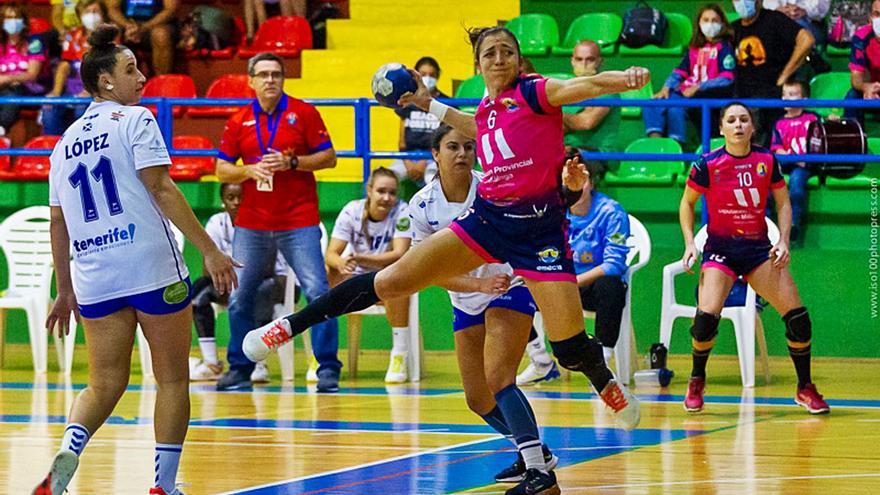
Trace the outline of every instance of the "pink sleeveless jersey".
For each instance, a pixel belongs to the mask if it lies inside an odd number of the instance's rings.
[[[800,116],[794,117],[785,117],[781,118],[775,123],[771,145],[771,151],[775,152],[779,150],[782,150],[789,154],[807,154],[807,142],[808,130],[810,123],[819,120],[818,114],[808,111],[804,111]]]
[[[564,162],[562,115],[560,107],[551,106],[547,100],[545,86],[548,79],[538,76],[520,76],[513,87],[492,100],[487,97],[479,104],[475,117],[477,126],[477,154],[484,171],[484,177],[478,187],[479,196],[495,205],[537,210],[549,205],[558,205],[560,201],[558,189],[559,179]]]

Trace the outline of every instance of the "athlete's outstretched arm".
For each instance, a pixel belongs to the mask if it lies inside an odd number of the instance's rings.
[[[694,231],[695,217],[694,208],[701,195],[701,193],[687,185],[680,203],[679,214],[681,230],[684,238],[685,250],[682,258],[682,262],[687,273],[694,273],[691,268],[696,260],[697,254],[694,239]]]
[[[219,249],[201,225],[180,190],[170,178],[167,166],[154,166],[141,169],[138,173],[141,181],[149,192],[164,215],[173,222],[198,250],[203,256],[205,266],[208,270],[213,280],[214,285],[220,294],[231,292],[238,284],[237,277],[234,270],[236,263]]]
[[[778,242],[772,249],[773,263],[775,267],[780,268],[787,266],[790,260],[789,246],[792,223],[792,207],[787,187],[779,187],[771,191],[776,204],[777,221],[780,232],[780,237]]]
[[[545,88],[548,102],[555,107],[575,103],[607,94],[618,93],[641,88],[650,82],[650,70],[640,67],[631,67],[624,71],[610,71],[602,72],[593,76],[582,76],[566,80],[548,79]]]
[[[69,331],[69,318],[72,311],[78,322],[80,317],[75,295],[73,289],[70,268],[70,239],[62,209],[53,205],[50,209],[50,236],[56,283],[57,296],[46,321],[46,327],[51,333],[58,324],[59,334],[67,335]]]
[[[411,104],[419,108],[425,112],[431,113],[438,117],[442,121],[460,132],[466,136],[472,138],[476,138],[477,129],[475,120],[473,115],[459,110],[436,101],[422,81],[419,72],[409,69],[418,87],[416,93],[406,93],[399,99],[398,104],[404,106]]]

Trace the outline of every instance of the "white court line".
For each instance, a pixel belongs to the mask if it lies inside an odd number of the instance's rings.
[[[256,486],[242,488],[232,491],[224,492],[216,495],[232,495],[247,491],[254,490],[287,484],[319,477],[337,474],[366,468],[387,463],[435,453],[442,451],[475,444],[494,439],[493,437],[488,437],[483,439],[440,447],[391,458],[384,459],[372,462],[309,475]],[[502,437],[496,435],[497,439]]]
[[[272,427],[266,427],[274,431],[292,431],[319,432],[314,436],[320,436],[322,433],[326,435],[335,433],[370,434],[380,433],[393,434],[433,434],[489,437],[496,436],[500,438],[500,435],[487,432],[457,432],[452,430],[442,429],[406,430],[372,430],[350,429],[314,428],[284,427],[274,426]],[[258,427],[246,427],[227,425],[189,425],[189,429],[196,428],[235,429],[245,429],[249,430],[258,429]]]

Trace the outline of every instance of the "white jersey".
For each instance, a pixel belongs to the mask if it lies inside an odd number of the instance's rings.
[[[481,176],[478,172],[474,171],[467,199],[462,203],[449,202],[443,192],[440,180],[436,179],[430,182],[411,198],[410,216],[413,224],[413,243],[416,244],[436,232],[446,227],[467,210],[473,203]],[[466,313],[474,315],[482,313],[491,301],[498,296],[477,292],[462,292],[448,291],[454,307]],[[509,264],[492,263],[483,265],[472,271],[468,275],[478,278],[485,278],[504,273],[513,276],[513,271]]]
[[[185,279],[188,275],[188,270],[178,249],[170,225],[139,178],[138,171],[149,167],[170,165],[171,161],[155,118],[147,109],[137,106],[124,106],[114,102],[93,102],[84,114],[69,127],[52,152],[49,180],[49,205],[62,208],[73,249],[73,285],[79,304],[90,304],[155,290]]]
[[[205,230],[221,251],[229,256],[232,256],[232,245],[235,229],[231,218],[228,212],[222,211],[211,216],[205,226]],[[288,266],[280,250],[278,250],[274,270],[274,274],[280,276],[287,276]]]
[[[400,199],[384,220],[378,222],[366,221],[366,235],[364,231],[365,199],[351,201],[342,209],[336,221],[330,237],[346,242],[347,246],[343,254],[351,253],[360,254],[381,254],[392,249],[392,239],[399,238],[412,239],[412,231],[407,202]],[[354,276],[374,270],[358,266],[354,272]]]

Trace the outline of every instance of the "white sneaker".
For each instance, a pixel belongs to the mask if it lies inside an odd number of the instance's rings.
[[[255,368],[250,377],[252,383],[270,383],[270,378],[269,371],[265,362],[257,362]]]
[[[214,363],[208,363],[200,360],[191,370],[190,375],[190,381],[194,382],[209,381],[217,381],[222,376],[223,368],[222,362]]]
[[[247,333],[243,341],[243,351],[247,358],[254,362],[265,361],[269,354],[292,339],[289,322],[284,318],[280,318]]]
[[[394,384],[405,383],[407,380],[407,369],[406,365],[407,353],[392,353],[390,357],[389,367],[388,368],[384,379],[385,383],[390,383]]]
[[[317,371],[319,366],[319,363],[313,355],[310,357],[309,366],[306,375],[306,383],[317,383],[318,381]]]
[[[32,491],[33,495],[62,495],[77,469],[79,460],[78,456],[74,452],[64,449],[56,453],[51,466],[50,471],[46,478]]]
[[[532,362],[516,377],[516,385],[521,386],[534,385],[540,382],[548,381],[552,381],[560,378],[560,373],[554,360],[548,364],[544,365]]]
[[[617,383],[616,379],[612,379],[599,395],[607,407],[611,409],[618,425],[625,430],[629,431],[635,428],[640,422],[640,402],[624,385]]]

